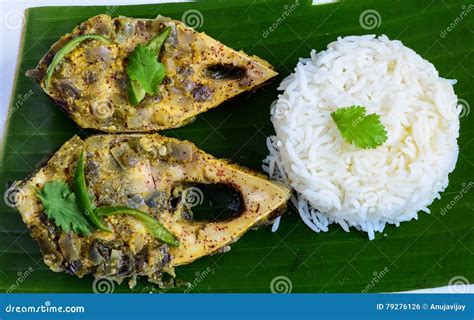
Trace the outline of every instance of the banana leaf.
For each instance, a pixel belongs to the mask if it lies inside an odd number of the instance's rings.
[[[261,172],[261,161],[267,154],[265,139],[274,132],[269,117],[270,104],[277,96],[277,84],[294,69],[299,57],[308,57],[311,48],[322,50],[339,36],[367,34],[385,34],[394,39],[399,39],[434,64],[443,77],[459,80],[454,89],[464,107],[459,140],[460,152],[456,169],[450,176],[449,188],[430,206],[431,214],[421,213],[418,220],[402,223],[399,228],[389,226],[371,242],[366,235],[354,230],[348,234],[335,225],[326,233],[313,233],[300,219],[291,206],[283,217],[278,231],[273,234],[268,226],[249,232],[226,253],[203,258],[189,265],[178,268],[176,280],[188,281],[191,286],[162,290],[140,278],[134,292],[372,292],[387,292],[432,287],[474,280],[474,235],[473,228],[474,190],[469,189],[474,182],[474,160],[473,145],[474,115],[469,115],[469,103],[474,103],[473,76],[474,15],[472,6],[461,0],[442,1],[378,0],[337,2],[323,5],[313,5],[307,0],[227,0],[189,3],[130,6],[56,7],[31,8],[26,11],[22,39],[1,159],[1,184],[5,191],[7,182],[24,178],[35,169],[36,164],[75,134],[86,136],[94,132],[81,130],[47,97],[33,81],[24,76],[26,70],[33,68],[52,43],[80,22],[100,13],[147,18],[152,18],[159,14],[181,20],[232,47],[263,57],[275,66],[280,75],[274,82],[251,93],[244,94],[198,117],[197,121],[183,128],[167,131],[162,134],[192,141],[202,149],[218,157],[226,158]],[[14,292],[94,292],[98,286],[91,276],[80,279],[64,273],[53,273],[44,265],[39,249],[15,210],[2,203],[0,210],[0,290]],[[113,284],[113,292],[129,292],[128,285]]]

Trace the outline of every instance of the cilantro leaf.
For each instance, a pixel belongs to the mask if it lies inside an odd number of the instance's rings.
[[[380,121],[380,116],[376,114],[372,114],[366,115],[366,109],[362,106],[352,106],[344,108],[339,108],[330,114],[336,124],[341,134],[346,141],[355,145],[360,148],[366,149],[369,148],[375,148],[382,145],[387,139],[387,133],[384,126]]]
[[[59,227],[66,232],[73,231],[85,235],[90,235],[92,230],[90,224],[81,212],[77,204],[76,197],[67,184],[62,181],[55,180],[47,183],[44,186],[41,190],[37,191],[37,195],[40,199],[46,213],[49,218],[54,220]]]
[[[157,54],[153,51],[140,44],[135,47],[134,51],[130,54],[126,71],[130,79],[138,81],[143,89],[148,93],[152,95],[156,94],[158,91],[158,86],[163,80],[165,76],[165,70],[164,65],[157,60]]]

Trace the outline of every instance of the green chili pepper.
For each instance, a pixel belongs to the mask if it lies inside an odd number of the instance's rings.
[[[179,241],[175,238],[173,234],[168,231],[157,219],[147,213],[134,209],[126,207],[116,206],[110,206],[108,207],[100,207],[96,209],[96,213],[99,217],[106,216],[121,214],[127,214],[135,218],[144,224],[149,232],[155,237],[165,243],[169,244],[173,246],[179,246]]]
[[[88,193],[85,179],[84,168],[84,152],[81,152],[80,156],[77,162],[76,169],[74,177],[74,185],[77,203],[81,211],[85,213],[91,223],[99,229],[105,231],[111,231],[108,227],[104,225],[100,218],[96,214],[94,209]]]
[[[158,56],[164,43],[170,34],[171,32],[171,27],[165,27],[161,32],[156,35],[151,39],[148,42],[145,46],[146,48],[151,50],[155,52]]]
[[[83,41],[88,39],[92,39],[100,41],[106,44],[110,44],[111,42],[110,40],[102,36],[93,34],[85,34],[87,35],[82,35],[74,38],[64,45],[55,55],[53,59],[49,65],[46,71],[45,84],[46,90],[50,86],[51,78],[54,72],[56,67],[59,63],[64,57],[66,55],[79,45]]]

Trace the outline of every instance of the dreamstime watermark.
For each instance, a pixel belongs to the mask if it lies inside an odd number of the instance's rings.
[[[121,6],[117,5],[114,5],[112,6],[106,6],[106,11],[105,13],[110,16],[112,16],[116,10]]]
[[[449,210],[451,210],[458,202],[462,200],[462,199],[474,186],[474,181],[469,181],[471,182],[465,183],[465,182],[461,184],[461,189],[453,198],[448,204],[441,209],[440,214],[443,216],[447,214]]]
[[[360,194],[360,199],[359,199],[362,205],[364,205],[368,207],[372,207],[376,206],[380,198],[380,196],[379,191],[375,188],[369,187],[363,189]]]
[[[373,9],[369,9],[362,12],[359,17],[359,23],[362,28],[366,30],[372,30],[380,26],[382,21],[382,18],[379,12]]]
[[[114,107],[109,102],[101,101],[95,101],[91,106],[92,112],[94,116],[95,117],[101,120],[105,120],[111,117],[114,113]]]
[[[5,25],[7,28],[12,30],[20,28],[23,26],[25,19],[24,13],[22,11],[16,10],[10,10],[3,15],[3,21]]]
[[[102,294],[106,294],[113,293],[115,288],[115,284],[113,280],[107,277],[97,277],[99,278],[95,278],[93,282],[92,287],[94,293]]]
[[[192,9],[184,12],[181,18],[181,21],[188,27],[193,28],[197,28],[202,27],[202,26],[204,22],[204,18],[202,14],[199,10]]]
[[[371,291],[376,285],[376,284],[384,278],[390,271],[391,270],[387,267],[384,268],[384,269],[379,272],[375,271],[373,273],[373,277],[370,283],[369,282],[361,292],[362,293],[367,293]]]
[[[289,5],[287,4],[283,6],[283,10],[281,15],[274,21],[272,25],[265,30],[264,30],[262,34],[263,38],[266,38],[273,32],[284,22],[286,18],[292,14],[300,4],[301,4],[299,0],[295,0],[292,4]]]
[[[274,118],[279,119],[285,118],[289,113],[291,108],[288,102],[284,101],[278,101],[276,100],[272,103],[271,108],[271,114]]]
[[[27,270],[23,271],[18,271],[17,276],[18,274],[18,276],[15,282],[9,286],[7,290],[6,289],[6,293],[12,293],[18,289],[21,285],[34,271],[35,270],[31,267],[30,266]]]
[[[440,38],[444,38],[460,24],[474,9],[474,4],[471,4],[467,5],[462,5],[461,7],[462,11],[461,12],[445,29],[440,32]]]
[[[450,279],[448,283],[448,291],[452,293],[469,293],[469,281],[466,277],[462,276],[455,276]]]
[[[195,187],[190,187],[186,189],[185,189],[183,193],[183,197],[184,203],[187,208],[191,208],[202,204],[204,200],[204,196],[202,191],[199,188]]]
[[[354,128],[358,126],[365,118],[364,116],[358,116],[358,117],[352,120],[351,125]]]
[[[270,283],[270,291],[273,293],[280,294],[284,294],[291,293],[293,288],[291,280],[288,277],[284,276],[277,276],[272,279]]]
[[[11,108],[9,108],[6,115],[6,119],[8,119],[26,103],[34,94],[33,90],[31,89],[30,89],[24,94],[17,94],[15,101]]]
[[[4,194],[4,203],[8,206],[12,208],[16,208],[26,199],[26,195],[24,190],[15,185],[13,185],[6,190]]]
[[[457,102],[457,106],[461,108],[461,110],[459,116],[460,119],[465,118],[470,115],[470,106],[468,102],[464,99],[458,98]]]
[[[85,313],[85,307],[78,305],[71,306],[69,305],[65,306],[61,306],[53,305],[50,301],[46,301],[41,305],[14,305],[8,304],[4,309],[6,313],[29,313],[27,314],[36,313]]]
[[[216,271],[212,268],[208,267],[205,270],[201,271],[196,271],[195,274],[196,277],[194,278],[192,282],[189,283],[187,288],[184,291],[185,294],[189,293],[195,289],[199,283],[200,283],[207,277],[211,274],[214,274],[215,272]]]

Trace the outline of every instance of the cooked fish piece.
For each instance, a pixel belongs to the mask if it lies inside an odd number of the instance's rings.
[[[26,180],[16,184],[18,198],[17,207],[33,238],[37,240],[44,257],[44,262],[54,271],[65,271],[80,277],[91,272],[97,277],[111,277],[118,281],[131,277],[129,284],[133,286],[138,275],[147,276],[150,282],[160,283],[163,271],[172,274],[175,266],[187,264],[206,255],[220,252],[243,235],[248,229],[271,221],[283,212],[290,195],[288,188],[249,170],[216,158],[200,150],[188,141],[181,141],[156,134],[128,134],[124,135],[96,135],[83,140],[76,136],[64,144],[41,169]],[[129,215],[106,216],[103,222],[111,231],[94,230],[88,237],[71,231],[65,232],[45,214],[45,209],[37,194],[48,182],[60,180],[72,184],[80,154],[84,154],[87,188],[95,206],[124,206],[142,211],[157,219],[179,242],[179,246],[168,245],[152,236],[143,223]],[[205,220],[193,218],[193,206],[203,201],[201,190],[212,185],[217,190],[232,189],[235,194],[231,206],[232,215],[219,219]]]
[[[81,23],[70,33],[60,38],[40,61],[36,69],[27,71],[27,75],[38,79],[43,90],[79,125],[84,128],[91,128],[109,132],[147,132],[182,126],[194,120],[195,116],[243,92],[257,87],[277,74],[269,63],[255,56],[249,56],[242,51],[237,52],[205,34],[196,31],[179,21],[160,16],[155,19],[138,19],[123,17],[112,18],[102,14]],[[126,70],[129,56],[138,44],[145,44],[167,27],[171,27],[171,32],[163,46],[159,59],[165,68],[166,75],[156,95],[147,95],[137,106],[131,105],[127,93],[129,80]],[[110,40],[110,44],[96,39],[87,39],[81,42],[63,57],[55,68],[48,86],[45,75],[57,52],[72,40],[85,35],[98,35]]]

